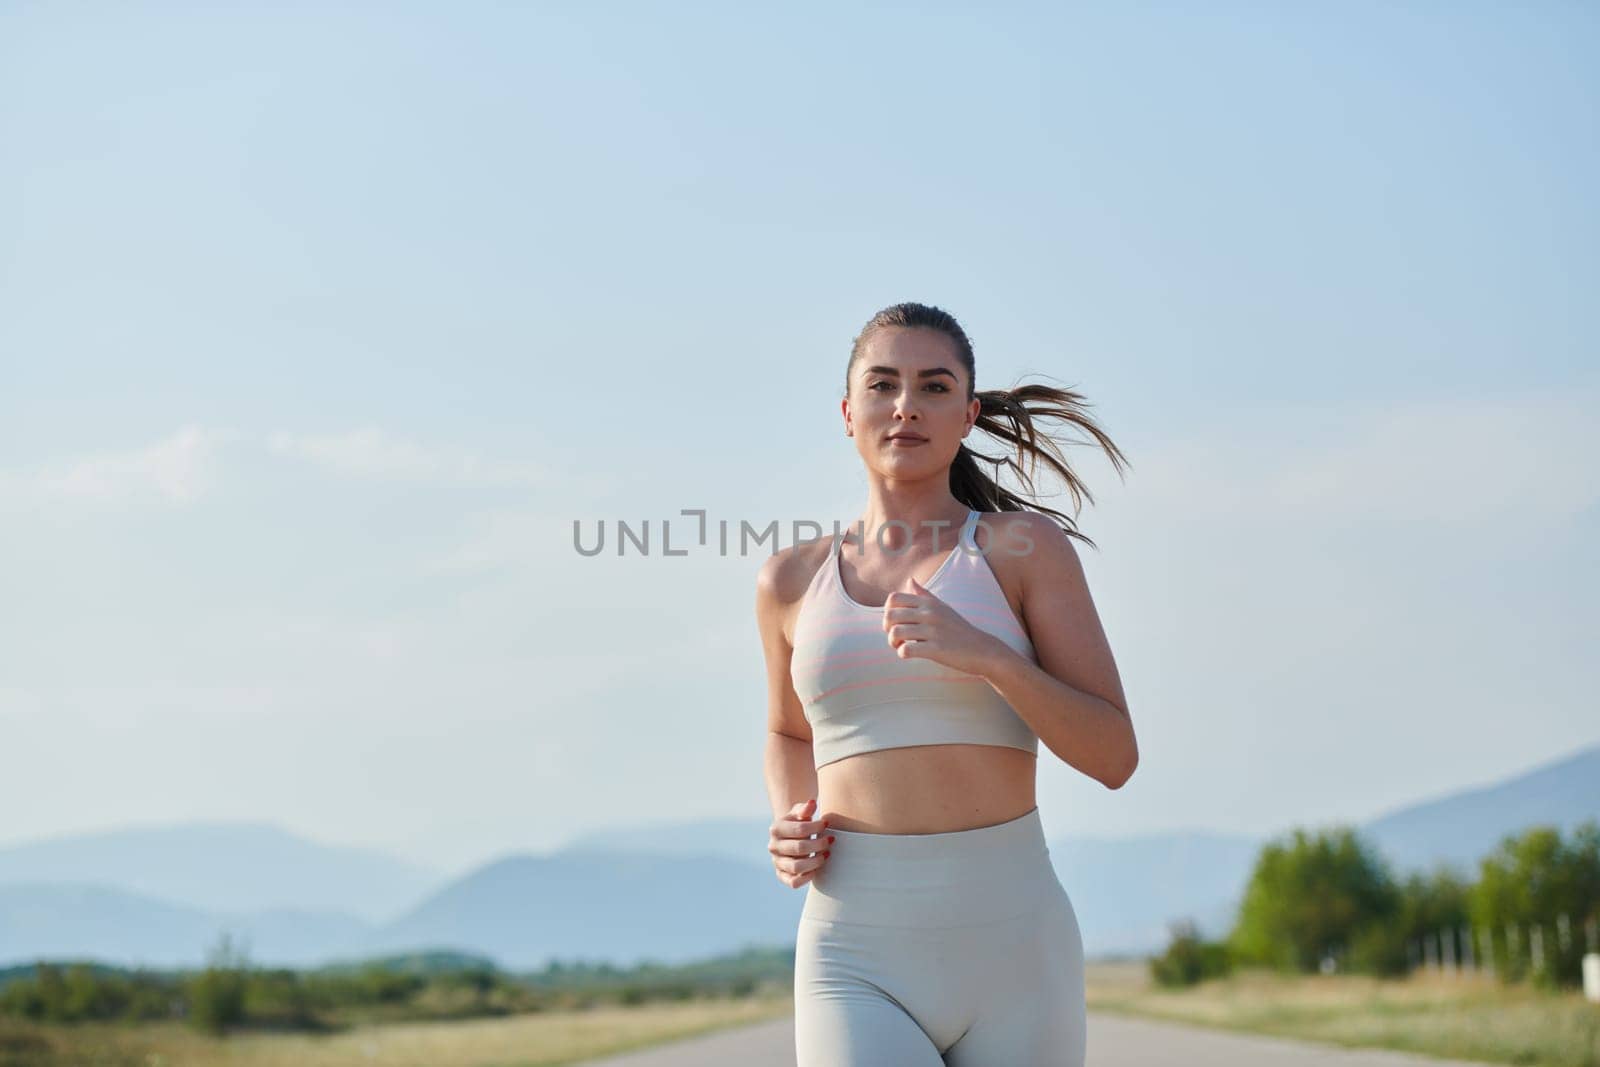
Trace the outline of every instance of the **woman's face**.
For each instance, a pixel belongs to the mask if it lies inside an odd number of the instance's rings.
[[[951,465],[963,440],[976,421],[981,405],[978,399],[967,400],[967,370],[956,355],[954,342],[943,333],[927,328],[895,328],[876,330],[851,369],[848,393],[842,407],[848,433],[855,438],[857,450],[870,468],[890,477],[909,478],[929,476]]]

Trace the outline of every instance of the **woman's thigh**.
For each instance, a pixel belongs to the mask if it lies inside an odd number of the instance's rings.
[[[897,954],[885,930],[802,919],[797,933],[794,978],[797,1067],[879,1067],[884,1064],[911,1067],[944,1067],[936,1044],[901,998],[911,998],[910,982],[936,980],[934,976],[914,973],[912,962]]]
[[[1027,925],[1029,936],[1010,943],[1006,967],[991,968],[981,1007],[965,1033],[944,1051],[943,1062],[950,1067],[987,1067],[998,1063],[1023,1067],[1082,1067],[1086,1059],[1087,1034],[1084,948],[1074,909],[1064,889],[1057,886]]]

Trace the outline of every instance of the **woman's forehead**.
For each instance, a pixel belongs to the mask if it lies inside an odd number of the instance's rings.
[[[907,377],[921,379],[935,376],[931,372],[942,369],[950,373],[936,376],[947,382],[964,383],[967,375],[962,362],[955,353],[944,336],[933,331],[899,329],[899,334],[915,333],[935,335],[926,340],[914,339],[896,342],[880,347],[870,346],[864,349],[853,370],[854,378],[858,381],[875,374],[893,378]]]
[[[879,362],[893,362],[898,365],[905,361],[915,365],[929,365],[942,360],[956,360],[956,347],[952,339],[941,331],[920,327],[890,327],[875,331],[864,348],[864,354],[870,354]]]

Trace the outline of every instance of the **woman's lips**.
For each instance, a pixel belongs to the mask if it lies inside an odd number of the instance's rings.
[[[921,445],[927,443],[926,438],[914,437],[894,437],[889,439],[889,444],[893,446],[908,447]]]

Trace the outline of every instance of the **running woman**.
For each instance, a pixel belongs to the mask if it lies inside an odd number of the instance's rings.
[[[1095,547],[1064,514],[1005,489],[978,464],[1003,462],[1017,473],[1030,498],[1039,461],[1064,479],[1077,505],[1088,492],[1038,421],[1055,417],[1090,433],[1121,474],[1127,459],[1086,414],[1079,393],[1038,385],[977,392],[973,347],[955,318],[936,307],[906,302],[879,311],[855,339],[846,370],[843,423],[865,466],[869,493],[860,518],[840,532],[778,551],[760,567],[756,604],[769,688],[765,773],[773,812],[769,849],[779,881],[807,892],[797,933],[794,983],[798,1067],[1082,1067],[1086,1053],[1084,953],[1077,915],[1050,862],[1035,798],[1038,745],[1112,790],[1132,776],[1139,754],[1121,682],[1071,537]],[[962,443],[975,427],[1010,445],[1016,460],[984,458]]]

